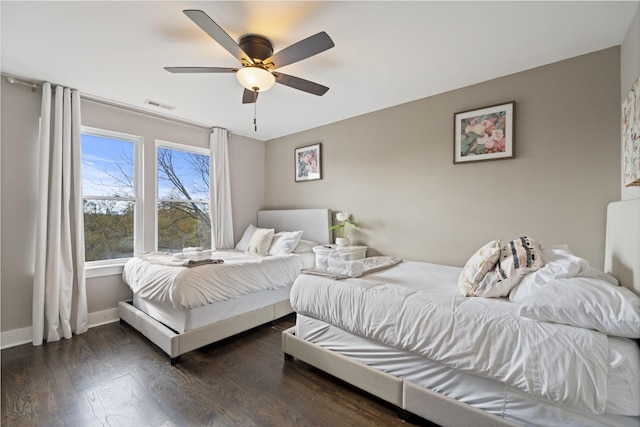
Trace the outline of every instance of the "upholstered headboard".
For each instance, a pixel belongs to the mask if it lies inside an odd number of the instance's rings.
[[[331,209],[293,209],[291,210],[263,210],[258,212],[258,227],[263,228],[273,228],[275,232],[284,231],[291,231],[304,230],[302,239],[313,241],[322,244],[327,244],[332,243],[332,232],[328,229],[332,224]]]
[[[616,277],[621,284],[640,295],[640,199],[634,199],[610,203],[607,210],[607,220],[605,250],[604,271]]]

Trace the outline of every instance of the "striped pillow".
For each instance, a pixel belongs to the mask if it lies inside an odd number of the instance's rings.
[[[527,273],[537,270],[544,265],[541,253],[541,245],[536,241],[527,237],[521,237],[508,243],[502,247],[499,259],[493,272],[488,273],[473,293],[477,296],[488,297],[503,297],[508,296],[510,291],[514,288]]]

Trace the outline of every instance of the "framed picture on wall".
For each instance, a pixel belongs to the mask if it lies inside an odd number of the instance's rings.
[[[640,76],[638,76],[622,105],[622,137],[624,185],[628,187],[633,186],[640,186]]]
[[[321,143],[297,148],[294,150],[295,174],[295,181],[308,181],[321,179]]]
[[[454,114],[454,164],[487,160],[515,158],[515,101],[461,112]]]

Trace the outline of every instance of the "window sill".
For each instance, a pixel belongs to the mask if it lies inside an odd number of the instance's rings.
[[[122,275],[125,261],[119,261],[121,262],[111,264],[101,265],[91,265],[85,267],[85,276],[87,279],[106,276],[117,275]]]

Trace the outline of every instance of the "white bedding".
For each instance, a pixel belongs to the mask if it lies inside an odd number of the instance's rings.
[[[298,337],[422,387],[432,390],[503,418],[525,425],[555,426],[559,427],[614,426],[637,427],[640,423],[640,418],[613,414],[631,414],[640,412],[640,389],[637,380],[637,362],[640,350],[636,344],[630,340],[609,336],[609,371],[607,389],[607,409],[604,415],[591,414],[585,411],[572,410],[563,405],[539,399],[497,381],[458,371],[426,358],[416,353],[391,347],[373,340],[353,334],[322,321],[298,314],[296,320],[295,333]]]
[[[465,298],[460,295],[456,284],[461,268],[413,262],[403,262],[395,267],[357,279],[334,280],[310,275],[301,275],[295,282],[291,292],[292,307],[297,312],[323,321],[360,336],[371,338],[393,347],[411,351],[460,371],[496,380],[536,397],[597,414],[605,413],[607,398],[607,368],[609,364],[609,351],[606,334],[565,325],[540,322],[522,318],[518,314],[519,305],[506,299]]]
[[[124,265],[123,280],[128,284],[135,294],[147,300],[164,304],[177,308],[194,308],[259,291],[286,287],[294,281],[302,268],[314,266],[314,253],[307,253],[260,257],[248,255],[243,252],[235,250],[223,250],[212,252],[211,258],[224,260],[223,264],[207,264],[194,267],[165,266],[135,256]]]

